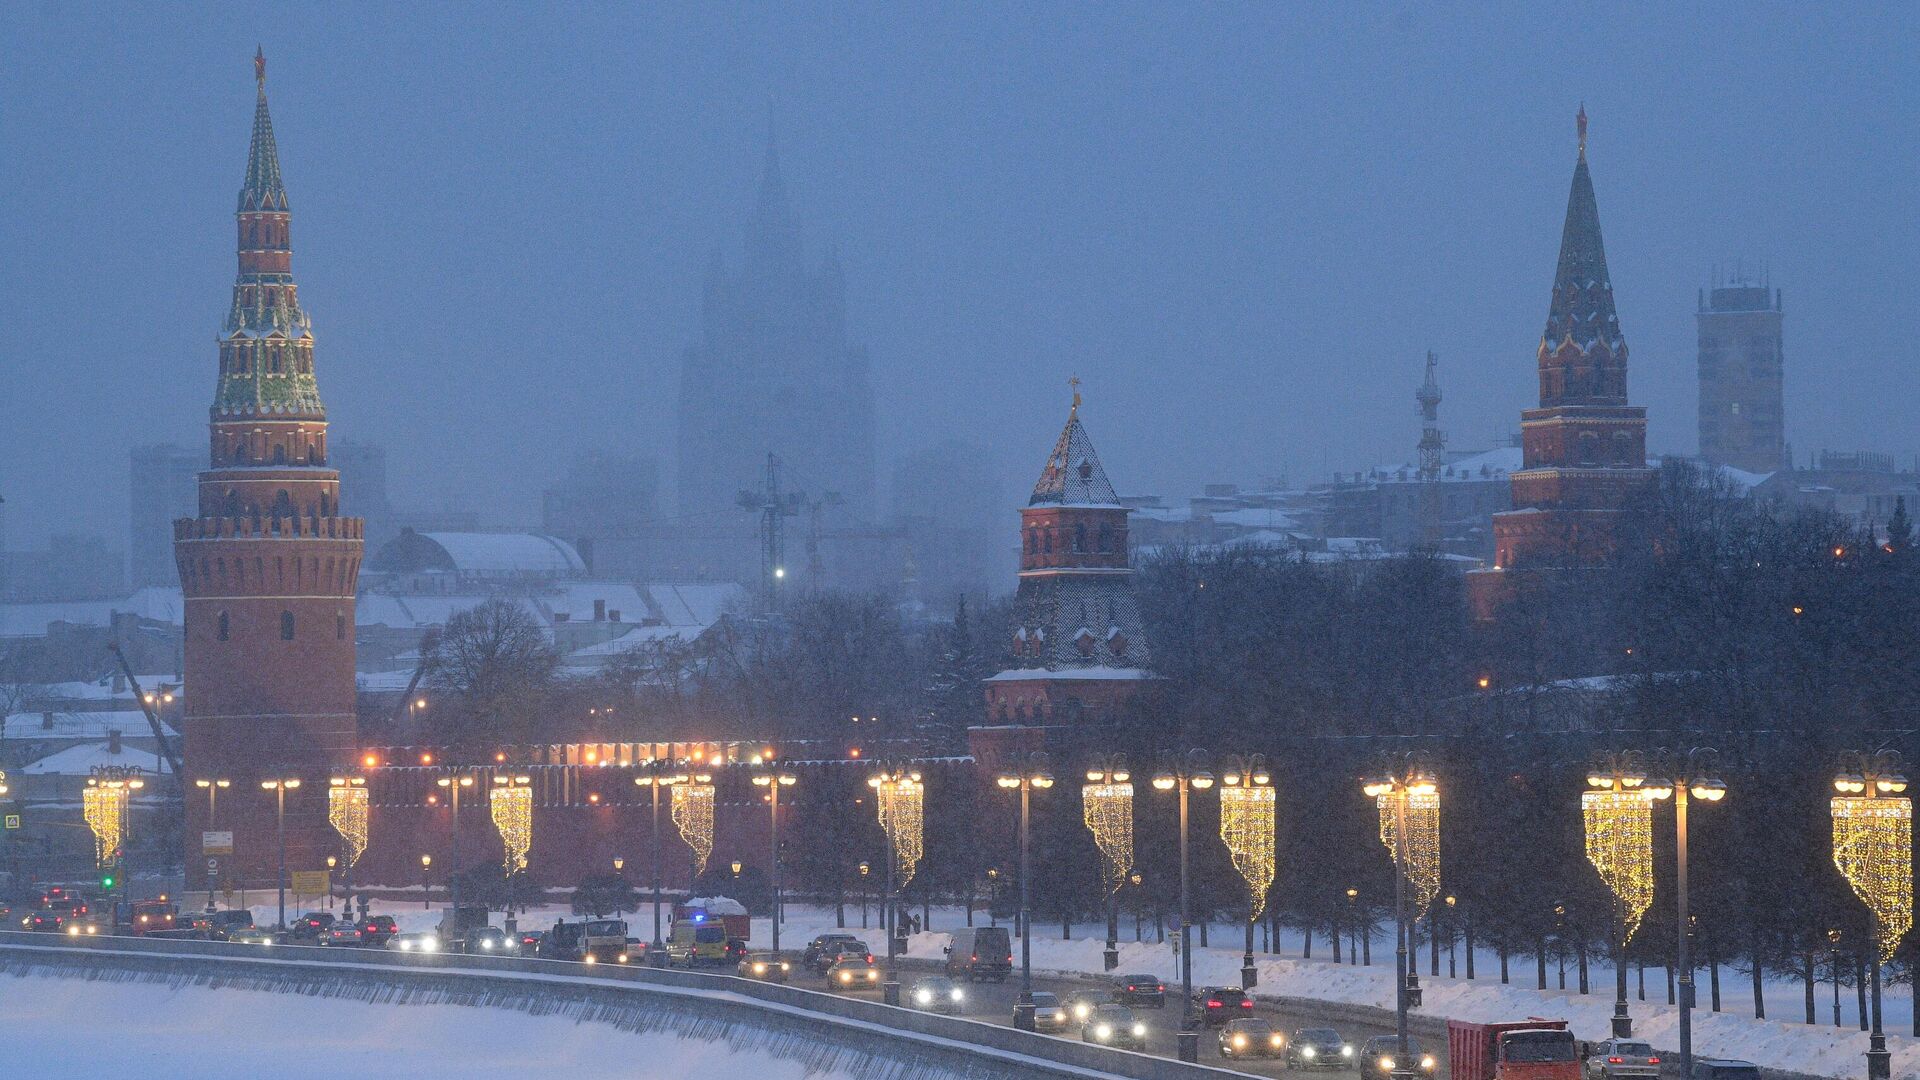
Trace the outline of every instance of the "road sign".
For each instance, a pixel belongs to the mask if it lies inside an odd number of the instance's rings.
[[[202,846],[204,855],[233,855],[233,831],[202,831]]]
[[[4,828],[8,830],[17,830],[21,828],[21,816],[17,814],[5,815],[4,822]]]
[[[207,872],[210,876],[217,875],[219,866],[219,859],[210,857],[206,861]]]
[[[330,893],[329,879],[331,874],[326,869],[316,871],[292,871],[291,876],[291,891],[297,894],[308,896],[321,896]]]

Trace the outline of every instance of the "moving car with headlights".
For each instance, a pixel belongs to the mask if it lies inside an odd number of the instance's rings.
[[[56,933],[63,932],[70,922],[78,926],[83,917],[74,915],[70,910],[59,910],[48,908],[41,908],[24,917],[22,927],[25,931]]]
[[[386,948],[392,951],[418,953],[435,953],[441,951],[442,943],[438,935],[432,932],[411,932],[396,934],[387,941]]]
[[[910,987],[907,1002],[916,1009],[950,1015],[957,1015],[963,1011],[966,995],[960,986],[946,976],[928,976],[918,980]]]
[[[1112,992],[1117,1003],[1133,1006],[1149,1006],[1157,1008],[1165,1008],[1166,987],[1163,981],[1154,976],[1143,974],[1130,974],[1113,977]]]
[[[1136,1018],[1129,1007],[1113,1004],[1097,1007],[1081,1028],[1081,1040],[1118,1048],[1131,1049],[1144,1049],[1148,1034],[1147,1026]]]
[[[1197,989],[1194,999],[1195,1010],[1208,1028],[1220,1026],[1237,1017],[1252,1015],[1254,1004],[1243,989],[1238,987],[1214,986]]]
[[[819,959],[830,945],[839,942],[859,942],[855,935],[844,933],[827,933],[815,936],[802,951],[799,961],[802,966],[817,971],[822,970],[824,965]]]
[[[1261,1059],[1282,1057],[1286,1043],[1282,1034],[1274,1030],[1267,1021],[1255,1018],[1237,1018],[1227,1022],[1221,1029],[1218,1036],[1218,1050],[1222,1057],[1238,1059]]]
[[[1070,1014],[1057,995],[1051,992],[1036,991],[1032,995],[1034,1006],[1034,1029],[1040,1032],[1059,1032],[1067,1030],[1072,1021]],[[1017,1014],[1017,999],[1015,1009]]]
[[[838,991],[874,990],[880,987],[880,969],[872,961],[870,957],[862,953],[848,952],[843,954],[830,965],[824,973],[829,991]]]
[[[1630,1039],[1609,1039],[1590,1044],[1586,1052],[1585,1075],[1590,1080],[1645,1080],[1659,1076],[1661,1060],[1649,1043]]]
[[[250,909],[230,909],[210,912],[205,917],[210,924],[209,936],[216,940],[225,939],[236,940],[238,935],[256,928]]]
[[[237,943],[266,946],[278,945],[283,940],[280,934],[269,928],[263,928],[250,925],[242,929],[238,929],[228,932],[228,940]]]
[[[1110,991],[1096,989],[1076,991],[1068,995],[1064,1004],[1073,1023],[1084,1023],[1089,1019],[1095,1009],[1102,1005],[1113,1004],[1121,1004]]]
[[[469,932],[462,943],[462,950],[468,954],[491,955],[515,955],[518,946],[517,935],[508,934],[504,929],[489,926]]]
[[[875,959],[864,942],[854,939],[829,941],[822,948],[811,965],[816,972],[823,975],[837,962],[845,957],[854,957],[870,963]]]
[[[1581,1080],[1582,1066],[1567,1021],[1530,1018],[1522,1022],[1480,1023],[1452,1020],[1448,1022],[1448,1066],[1453,1080]]]
[[[944,974],[950,977],[962,977],[975,982],[985,979],[1002,982],[1012,973],[1012,951],[1007,927],[967,927],[952,930],[949,943],[945,948]]]
[[[1363,1077],[1377,1080],[1390,1074],[1398,1067],[1398,1038],[1393,1035],[1381,1035],[1368,1038],[1358,1051],[1358,1067]],[[1408,1064],[1419,1076],[1437,1076],[1437,1060],[1434,1055],[1425,1051],[1416,1038],[1408,1037]]]
[[[784,984],[789,981],[791,970],[791,963],[775,952],[751,953],[737,963],[737,974],[741,977],[767,982]]]
[[[1353,1063],[1356,1049],[1344,1040],[1335,1029],[1320,1027],[1297,1030],[1286,1041],[1285,1060],[1288,1068],[1349,1068]]]

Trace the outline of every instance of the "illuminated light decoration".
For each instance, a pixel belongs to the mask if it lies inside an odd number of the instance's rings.
[[[1875,918],[1882,963],[1889,962],[1899,942],[1913,925],[1912,836],[1912,804],[1908,798],[1883,795],[1872,797],[1837,796],[1831,799],[1834,864]]]
[[[1221,838],[1231,854],[1232,862],[1249,889],[1250,907],[1249,921],[1258,920],[1264,911],[1267,896],[1276,875],[1275,837],[1277,794],[1272,786],[1244,784],[1221,788]],[[1435,866],[1435,891],[1437,891],[1437,860]]]
[[[876,787],[876,801],[879,824],[890,838],[895,854],[895,890],[902,890],[913,877],[923,856],[924,784],[907,774],[895,779],[884,779]]]
[[[124,827],[127,792],[125,787],[117,785],[112,786],[90,779],[83,793],[83,818],[95,837],[96,864],[104,866],[116,856],[124,838]]]
[[[1130,782],[1102,782],[1083,784],[1083,818],[1103,859],[1105,891],[1111,895],[1125,884],[1132,870],[1134,857],[1133,786]]]
[[[671,786],[670,816],[684,841],[694,852],[696,878],[705,871],[714,846],[715,787],[710,783],[693,782]]]
[[[368,846],[369,838],[369,793],[364,784],[354,784],[336,778],[328,790],[328,820],[345,844],[345,865],[349,868],[355,865]]]
[[[1591,790],[1582,794],[1586,857],[1620,902],[1623,922],[1622,944],[1631,940],[1653,900],[1655,889],[1652,844],[1652,803],[1643,790]]]
[[[1397,865],[1399,858],[1395,826],[1394,800],[1403,796],[1406,800],[1404,814],[1408,839],[1406,862],[1406,880],[1413,893],[1410,906],[1417,920],[1438,894],[1441,887],[1440,839],[1439,834],[1440,798],[1437,792],[1400,794],[1390,793],[1377,796],[1380,838]]]
[[[533,822],[533,798],[531,788],[523,784],[497,784],[489,792],[491,817],[502,838],[504,850],[503,867],[507,876],[526,870],[532,842]]]

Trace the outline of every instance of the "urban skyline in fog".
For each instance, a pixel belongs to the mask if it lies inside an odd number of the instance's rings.
[[[468,509],[489,525],[537,525],[541,494],[590,451],[655,458],[670,516],[682,354],[701,339],[702,283],[716,254],[736,264],[760,184],[770,101],[804,259],[843,267],[848,338],[871,358],[880,487],[909,456],[947,439],[983,447],[1007,510],[1036,474],[1080,376],[1087,422],[1121,493],[1190,494],[1209,482],[1307,481],[1414,458],[1421,425],[1413,399],[1427,349],[1440,354],[1441,422],[1456,449],[1491,446],[1530,402],[1581,103],[1593,119],[1589,153],[1632,370],[1631,400],[1648,408],[1652,453],[1696,450],[1696,292],[1737,265],[1785,291],[1785,435],[1800,460],[1819,448],[1876,450],[1912,462],[1910,297],[1920,283],[1909,142],[1916,22],[1910,12],[1841,11],[1804,35],[1796,8],[1732,6],[1677,14],[1647,8],[1606,22],[1523,6],[1468,21],[1407,13],[1341,26],[1265,9],[898,12],[838,21],[764,9],[693,15],[578,7],[553,20],[481,9],[451,28],[420,13],[287,12],[265,27],[241,8],[162,19],[13,10],[0,17],[16,61],[0,77],[0,178],[13,208],[0,227],[0,353],[12,408],[0,434],[9,545],[41,544],[54,531],[125,535],[129,449],[162,441],[198,446],[231,264],[231,217],[252,93],[246,57],[265,46],[295,227],[294,247],[330,416],[343,438],[385,449],[391,498],[419,510]]]

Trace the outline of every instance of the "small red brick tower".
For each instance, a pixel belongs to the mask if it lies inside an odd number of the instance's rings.
[[[186,853],[191,887],[205,887],[208,855],[219,858],[218,884],[271,888],[277,875],[276,798],[260,781],[298,777],[302,787],[285,795],[288,870],[320,870],[334,845],[326,813],[328,773],[352,763],[356,743],[354,598],[362,551],[362,521],[340,515],[339,473],[327,467],[326,418],[314,375],[310,326],[290,273],[289,215],[264,88],[265,58],[255,55],[258,94],[246,178],[238,203],[238,275],[219,347],[219,373],[210,417],[211,468],[200,475],[198,517],[175,522],[175,555],[186,600],[184,762],[188,784]],[[232,855],[202,851],[202,832],[232,831]],[[209,803],[192,781],[228,779],[209,819]]]
[[[1605,258],[1595,196],[1585,154],[1587,121],[1583,107],[1577,118],[1579,146],[1548,319],[1537,354],[1541,407],[1522,411],[1523,469],[1511,475],[1514,510],[1494,514],[1495,568],[1470,575],[1470,586],[1479,614],[1489,616],[1500,595],[1502,572],[1533,567],[1590,567],[1605,564],[1616,548],[1620,513],[1628,501],[1651,482],[1653,474],[1646,461],[1646,409],[1627,404],[1627,348],[1619,323]]]
[[[1149,652],[1140,612],[1133,592],[1128,537],[1128,509],[1120,504],[1077,414],[1081,399],[1076,389],[1069,418],[1021,517],[1021,558],[1011,643],[1011,667],[985,680],[990,727],[973,729],[969,740],[976,758],[983,761],[1006,749],[1037,749],[1044,741],[1042,728],[1105,720],[1138,691],[1148,674]]]

